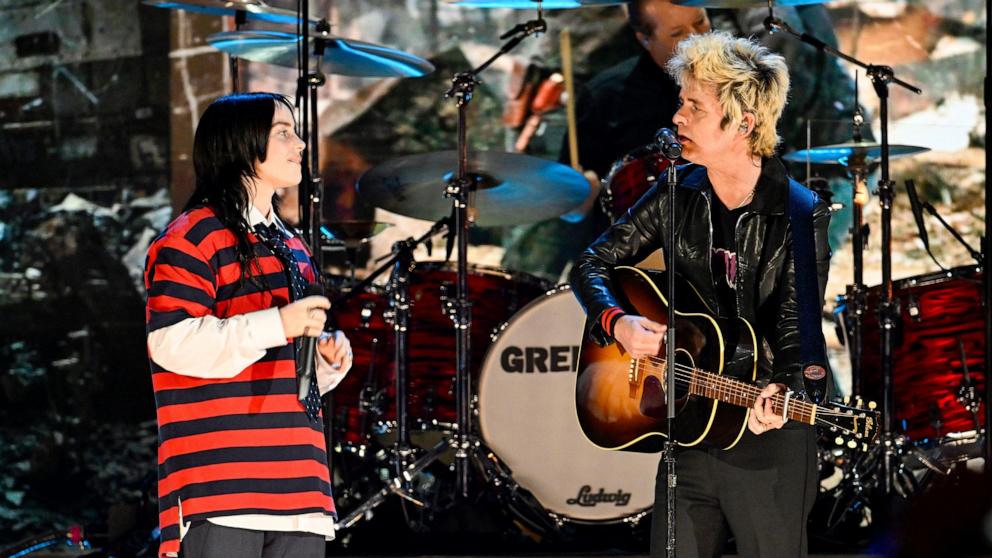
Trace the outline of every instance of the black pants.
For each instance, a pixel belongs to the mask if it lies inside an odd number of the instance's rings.
[[[816,436],[814,428],[789,422],[784,428],[756,436],[747,430],[737,446],[727,451],[708,448],[688,448],[679,451],[677,463],[676,516],[676,550],[679,558],[713,558],[721,556],[729,532],[736,540],[738,554],[743,558],[803,558],[807,556],[807,518],[816,496]],[[666,470],[662,459],[656,481],[655,509],[651,530],[651,558],[664,558],[667,539],[666,514]]]
[[[194,521],[181,543],[180,558],[325,558],[325,538],[321,535],[309,533],[268,531],[259,531],[221,526],[205,521]]]

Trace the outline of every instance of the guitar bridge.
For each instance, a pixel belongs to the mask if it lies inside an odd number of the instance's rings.
[[[638,383],[639,363],[639,359],[631,359],[628,369],[629,397],[633,399],[636,398]]]

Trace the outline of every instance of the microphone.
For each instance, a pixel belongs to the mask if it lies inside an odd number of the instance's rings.
[[[905,185],[908,194],[913,215],[922,241],[928,253],[930,249],[928,235],[923,218],[923,208],[918,196],[913,180],[907,180]]]
[[[655,135],[655,142],[660,148],[663,155],[670,160],[675,160],[681,158],[683,148],[676,135],[671,129],[665,128],[660,128]]]
[[[296,360],[296,371],[298,383],[298,397],[300,401],[304,401],[308,395],[311,379],[315,373],[315,354],[317,341],[317,337],[304,336],[300,342]],[[322,296],[324,293],[322,286],[318,283],[308,284],[303,297],[316,296]]]

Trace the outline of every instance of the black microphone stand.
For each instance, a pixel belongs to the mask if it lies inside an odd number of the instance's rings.
[[[452,307],[452,314],[456,335],[456,352],[455,399],[457,412],[454,439],[455,454],[456,494],[464,498],[468,497],[470,453],[479,443],[471,436],[471,388],[470,359],[471,303],[468,298],[468,264],[469,196],[476,182],[468,173],[467,110],[476,86],[481,82],[477,76],[500,57],[513,49],[527,37],[547,30],[541,2],[537,2],[538,18],[518,25],[499,38],[509,40],[491,57],[478,67],[470,71],[458,73],[452,78],[452,85],[444,94],[445,99],[454,99],[458,109],[457,134],[458,174],[445,185],[444,196],[452,198],[454,218],[454,229],[457,241],[457,279],[456,300]]]
[[[676,365],[675,290],[676,257],[675,252],[675,222],[677,175],[676,162],[681,156],[681,145],[676,149],[663,149],[662,152],[669,161],[667,172],[668,202],[669,221],[665,244],[667,288],[667,330],[665,334],[666,356],[666,405],[667,409],[666,438],[663,447],[663,458],[666,468],[666,520],[667,525],[666,554],[669,558],[676,558],[676,488],[677,484],[676,465],[675,419],[676,411]]]
[[[769,33],[783,31],[816,48],[865,69],[872,83],[880,102],[881,148],[881,176],[879,182],[879,196],[882,209],[882,291],[878,306],[881,346],[881,369],[883,384],[883,416],[881,438],[884,450],[881,468],[884,496],[892,495],[894,487],[893,478],[897,471],[896,460],[900,451],[894,432],[895,428],[892,360],[895,329],[899,316],[898,301],[893,299],[893,284],[891,274],[891,213],[894,195],[894,182],[890,180],[890,160],[888,130],[888,112],[889,84],[896,84],[916,94],[922,93],[921,89],[895,77],[893,70],[890,66],[867,64],[838,50],[806,33],[798,33],[782,20],[773,16],[772,0],[768,0],[769,14],[764,23]]]

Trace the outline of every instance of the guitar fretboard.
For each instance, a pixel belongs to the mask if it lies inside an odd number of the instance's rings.
[[[752,407],[761,389],[755,386],[727,376],[723,376],[693,368],[690,374],[689,390],[691,394],[714,399],[741,407]],[[817,405],[795,399],[790,399],[788,407],[788,418],[811,425],[815,423]],[[777,393],[771,398],[775,414],[782,415],[785,407],[785,394]]]

